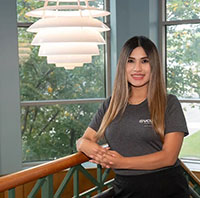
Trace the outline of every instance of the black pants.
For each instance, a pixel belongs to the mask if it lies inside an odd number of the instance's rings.
[[[114,194],[112,197],[117,198],[189,198],[189,191],[187,182],[181,170],[181,167],[174,167],[176,168],[171,168],[164,170],[152,173],[142,175],[130,176],[126,176],[116,175],[113,185],[114,191],[115,196]]]

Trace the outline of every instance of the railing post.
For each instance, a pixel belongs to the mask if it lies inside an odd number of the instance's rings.
[[[49,175],[44,179],[46,180],[42,187],[42,198],[53,198],[53,175]]]
[[[54,198],[60,198],[61,195],[64,190],[64,189],[68,183],[71,177],[72,177],[75,170],[74,166],[73,168],[70,169],[67,173],[65,177],[60,185],[57,190],[54,196]]]
[[[102,178],[102,166],[98,164],[97,167],[97,180],[99,183],[100,190],[99,188],[98,193],[100,193],[101,192],[103,187]]]
[[[79,196],[79,170],[76,166],[75,172],[74,170],[73,181],[73,186],[74,194],[74,198],[78,198]]]
[[[34,198],[42,186],[45,182],[46,178],[41,178],[39,179],[38,179],[31,191],[28,196],[28,198]]]
[[[194,184],[193,188],[200,196],[200,186],[198,184]]]
[[[15,198],[15,188],[8,190],[8,198]]]

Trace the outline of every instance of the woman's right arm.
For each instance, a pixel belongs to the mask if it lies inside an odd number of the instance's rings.
[[[77,150],[78,151],[80,151],[84,153],[89,157],[93,159],[95,158],[97,162],[101,162],[103,154],[108,150],[97,144],[96,134],[97,132],[91,128],[89,127],[88,127],[85,132],[83,136],[77,140],[76,144]]]

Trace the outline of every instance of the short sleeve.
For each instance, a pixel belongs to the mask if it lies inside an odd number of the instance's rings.
[[[104,101],[94,116],[89,125],[89,127],[96,131],[98,131],[99,128],[101,124],[103,118],[108,108],[110,101],[111,97],[110,97]]]
[[[167,107],[165,117],[165,134],[172,132],[183,132],[186,137],[189,134],[184,114],[180,103],[176,96],[169,94],[167,100]]]

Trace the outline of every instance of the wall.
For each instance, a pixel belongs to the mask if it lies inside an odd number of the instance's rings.
[[[20,170],[21,168],[21,151],[22,153],[21,146],[20,119],[20,110],[19,87],[18,59],[17,34],[16,11],[16,0],[1,0],[0,13],[0,175]]]
[[[148,37],[154,41],[158,46],[158,0],[120,0],[110,0],[110,9],[111,13],[110,17],[111,25],[111,62],[112,80],[113,83],[116,70],[117,61],[122,47],[126,40],[134,36],[138,35],[142,35]]]

